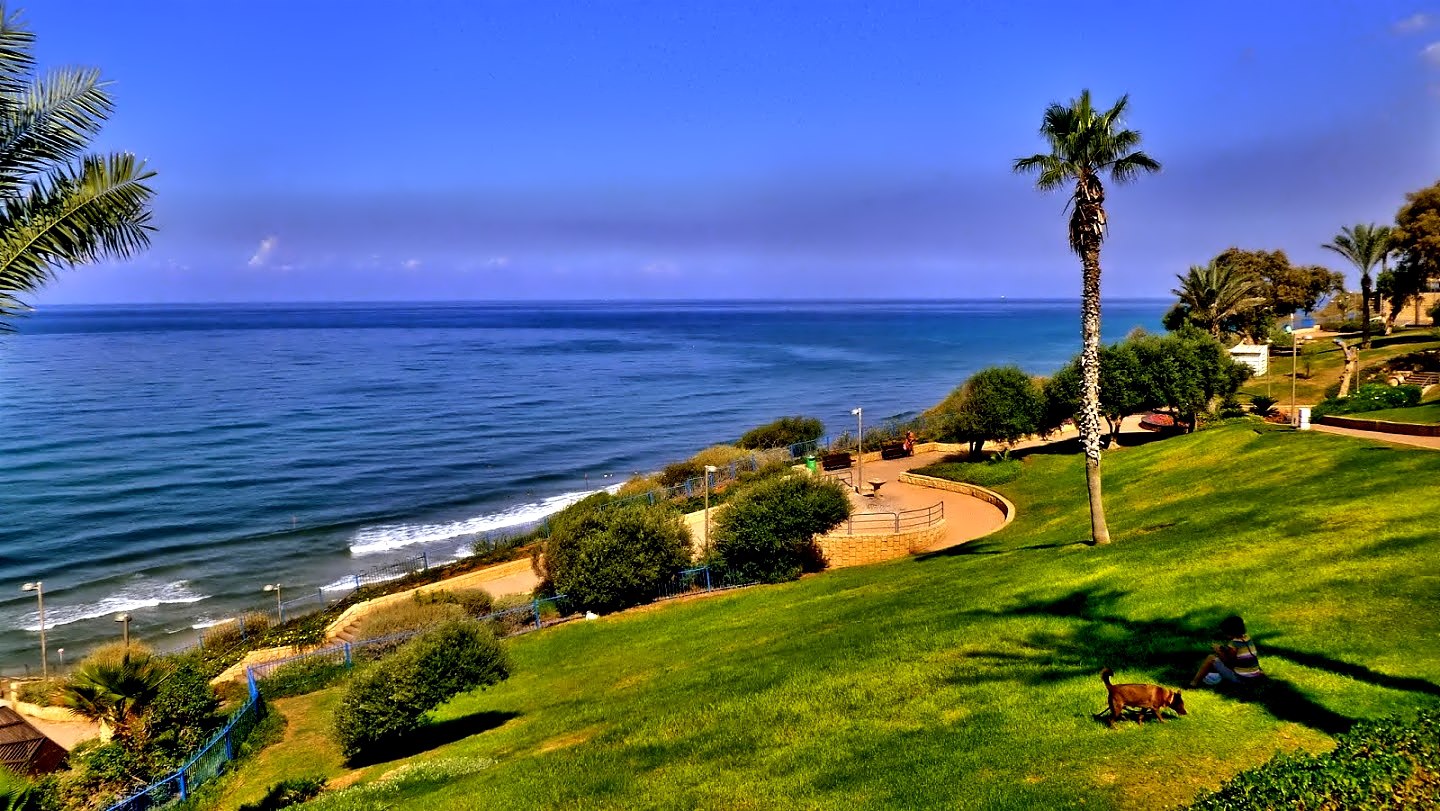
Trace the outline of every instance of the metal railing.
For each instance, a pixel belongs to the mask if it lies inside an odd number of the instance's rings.
[[[934,526],[944,519],[944,505],[943,501],[927,507],[901,511],[882,511],[854,514],[844,523],[845,535],[863,534],[868,535],[900,532]]]
[[[719,569],[708,566],[701,566],[680,571],[672,579],[661,585],[657,592],[657,600],[664,600],[696,593],[705,593],[754,585],[759,581],[745,579],[726,569]]]

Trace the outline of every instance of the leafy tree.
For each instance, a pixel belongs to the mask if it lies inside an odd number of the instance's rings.
[[[1343,227],[1341,233],[1323,247],[1345,258],[1356,267],[1360,275],[1362,319],[1362,349],[1370,348],[1372,285],[1371,270],[1384,262],[1390,251],[1391,230],[1389,226],[1360,223],[1352,227]]]
[[[1224,346],[1212,336],[1193,328],[1162,336],[1139,335],[1129,341],[1137,358],[1140,375],[1138,387],[1147,393],[1146,408],[1167,408],[1177,413],[1193,430],[1198,412],[1207,410],[1213,399],[1234,395],[1251,373],[1250,368],[1233,360]]]
[[[81,666],[61,690],[61,703],[83,717],[107,724],[113,730],[116,741],[131,742],[137,729],[137,722],[158,695],[165,674],[155,659],[148,655],[125,655],[120,662],[91,661]]]
[[[1400,256],[1396,269],[1397,289],[1413,290],[1415,295],[1440,276],[1440,182],[1407,195],[1407,203],[1399,210],[1391,236],[1391,249]]]
[[[1385,317],[1384,330],[1387,335],[1392,333],[1396,319],[1402,310],[1412,301],[1417,301],[1420,294],[1425,290],[1426,282],[1418,265],[1402,261],[1396,268],[1384,270],[1376,277],[1376,293],[1388,306],[1388,311]]]
[[[682,517],[667,507],[634,504],[560,514],[551,526],[551,536],[545,541],[543,558],[547,588],[565,594],[581,608],[603,612],[613,611],[653,600],[660,586],[691,561],[691,537]]]
[[[1207,331],[1218,340],[1225,327],[1264,302],[1260,277],[1229,263],[1220,263],[1213,261],[1205,266],[1191,266],[1186,275],[1177,275],[1181,285],[1172,291],[1179,299],[1175,311],[1182,313],[1185,321]],[[1167,316],[1167,327],[1171,326],[1173,316]]]
[[[1145,378],[1131,340],[1103,347],[1100,352],[1100,379],[1101,411],[1108,423],[1112,440],[1118,434],[1122,420],[1149,407],[1150,397],[1145,385]],[[1065,420],[1073,418],[1078,409],[1080,385],[1079,358],[1077,357],[1046,381],[1044,388],[1046,415],[1042,423],[1047,429],[1055,427]]]
[[[19,17],[0,4],[0,331],[13,329],[8,320],[27,311],[21,297],[40,288],[56,270],[106,259],[126,259],[148,246],[152,172],[131,153],[96,154],[87,152],[114,105],[97,69],[65,68],[35,76],[34,37]]]
[[[223,719],[218,713],[219,703],[206,675],[193,658],[180,658],[159,685],[155,698],[146,710],[144,718],[147,735],[152,746],[172,759],[188,756],[220,726]]]
[[[1161,164],[1138,149],[1141,139],[1139,131],[1123,128],[1122,120],[1128,106],[1128,94],[1104,111],[1094,109],[1088,88],[1066,105],[1053,103],[1045,110],[1040,131],[1050,150],[1013,161],[1015,172],[1035,173],[1037,189],[1050,191],[1073,186],[1068,227],[1069,246],[1082,261],[1082,305],[1081,406],[1077,417],[1085,456],[1093,541],[1099,545],[1110,542],[1102,495],[1099,373],[1101,248],[1108,226],[1102,177],[1107,173],[1114,183],[1126,183],[1146,172],[1158,172]]]
[[[975,374],[929,413],[941,441],[970,443],[972,456],[978,454],[986,440],[1009,444],[1029,435],[1039,433],[1044,426],[1046,407],[1043,393],[1032,379],[1016,366],[986,368]]]
[[[813,537],[835,527],[850,516],[850,502],[844,488],[833,480],[792,475],[758,482],[732,498],[717,519],[714,535],[716,562],[728,569],[731,575],[747,581],[778,582],[796,579],[807,566],[819,563]]]
[[[824,434],[824,425],[819,419],[801,416],[787,416],[765,425],[759,426],[746,432],[737,443],[740,448],[753,449],[783,448],[800,443],[814,441]]]

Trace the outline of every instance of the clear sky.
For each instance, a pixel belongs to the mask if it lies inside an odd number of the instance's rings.
[[[153,249],[129,265],[71,271],[37,298],[42,303],[422,299],[865,297],[1078,297],[1080,271],[1065,242],[1063,195],[1043,195],[1009,169],[1012,159],[1044,148],[1036,132],[1044,106],[1090,88],[1101,102],[1131,94],[1131,120],[1164,173],[1109,192],[1112,231],[1103,257],[1106,296],[1167,296],[1176,274],[1229,246],[1285,250],[1297,261],[1343,266],[1317,247],[1348,223],[1391,221],[1405,194],[1440,178],[1440,5],[1421,2],[1022,3],[679,0],[593,2],[293,0],[13,0],[37,34],[41,65],[96,64],[114,84],[118,107],[101,145],[138,152],[159,171]]]

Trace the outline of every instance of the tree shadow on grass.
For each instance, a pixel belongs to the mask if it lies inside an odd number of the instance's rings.
[[[952,546],[920,553],[914,556],[914,560],[919,561],[948,557],[982,555],[999,555],[1019,551],[1027,551],[1053,549],[1075,546],[1089,546],[1089,541],[1061,542],[1020,546],[1007,546],[982,537]]]
[[[1145,671],[1159,676],[1165,684],[1182,685],[1189,681],[1213,640],[1221,617],[1228,612],[1217,609],[1193,611],[1172,619],[1136,620],[1119,615],[1113,607],[1126,593],[1119,591],[1080,590],[1056,599],[1034,601],[997,611],[970,611],[963,614],[996,618],[1036,616],[1061,618],[1074,624],[1064,633],[1041,631],[1017,641],[1022,651],[976,651],[965,654],[967,659],[996,662],[997,666],[988,673],[957,673],[951,680],[958,684],[983,680],[1049,684],[1091,674],[1109,666],[1125,681],[1126,671]],[[1306,726],[1333,736],[1347,731],[1356,721],[1319,703],[1289,681],[1268,677],[1256,685],[1218,690],[1218,694],[1234,700],[1261,705],[1273,718]],[[1262,663],[1267,654],[1377,686],[1435,696],[1440,694],[1440,687],[1423,679],[1392,676],[1327,656],[1266,644],[1263,638],[1258,641]]]
[[[348,762],[350,766],[359,767],[408,757],[438,748],[445,745],[498,728],[513,719],[519,717],[519,713],[504,711],[485,711],[456,718],[426,724],[402,739],[368,754],[360,756]]]

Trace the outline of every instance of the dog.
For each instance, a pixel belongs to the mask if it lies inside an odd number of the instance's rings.
[[[1151,710],[1159,722],[1165,722],[1161,711],[1168,707],[1180,716],[1187,715],[1181,691],[1152,684],[1111,684],[1110,677],[1115,674],[1108,666],[1100,672],[1108,694],[1109,716],[1107,720],[1109,727],[1114,729],[1115,721],[1121,719],[1125,707],[1134,707],[1142,710],[1136,721],[1143,724],[1144,710]]]

